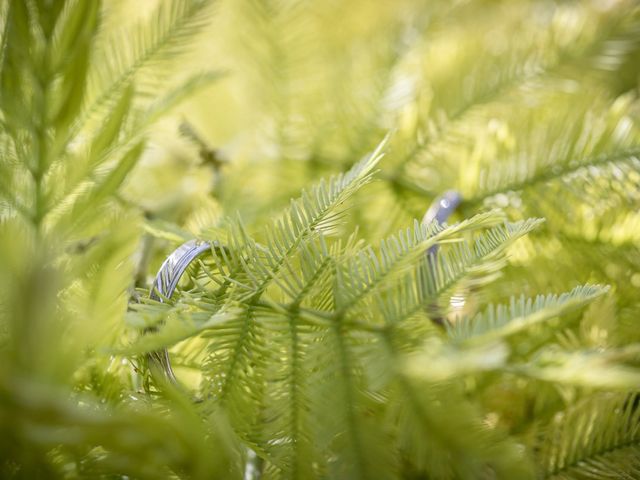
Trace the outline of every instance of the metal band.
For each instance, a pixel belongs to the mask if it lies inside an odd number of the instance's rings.
[[[441,226],[455,210],[462,201],[462,196],[457,191],[449,190],[444,193],[433,201],[422,220],[423,224],[429,224],[435,221]],[[431,259],[438,250],[438,245],[434,245],[426,251]]]
[[[435,221],[440,225],[444,224],[462,201],[462,196],[456,191],[450,190],[445,192],[434,200],[423,218],[423,223],[428,224]],[[433,322],[440,327],[445,327],[446,321],[440,312],[436,302],[428,306],[427,313]],[[436,255],[439,247],[437,243],[428,249],[426,255],[428,268],[435,272],[436,266]]]
[[[195,240],[190,240],[179,247],[171,253],[163,263],[156,275],[150,297],[152,299],[163,303],[165,298],[171,298],[182,276],[191,263],[204,254],[211,251],[211,243]],[[153,373],[158,370],[164,374],[165,379],[173,383],[178,383],[173,371],[170,360],[168,350],[165,348],[161,350],[149,353],[147,356],[150,366],[156,366],[156,369],[151,369]]]
[[[198,258],[211,250],[216,243],[212,244],[204,241],[191,240],[183,244],[171,253],[163,263],[156,275],[150,297],[160,302],[171,297],[186,269]],[[178,383],[170,362],[168,350],[164,349],[148,354],[149,362],[159,367],[155,371],[161,371],[166,379],[173,383]],[[248,449],[244,475],[244,480],[257,480],[261,478],[262,460],[253,450]]]
[[[445,192],[434,200],[423,218],[423,223],[430,223],[435,220],[440,224],[444,223],[460,204],[462,201],[462,197],[456,190],[450,190]]]
[[[171,253],[163,263],[156,275],[154,282],[154,286],[150,296],[153,300],[163,301],[163,297],[167,298],[171,297],[181,277],[191,263],[200,256],[211,250],[211,243],[194,240],[190,240],[183,244]]]

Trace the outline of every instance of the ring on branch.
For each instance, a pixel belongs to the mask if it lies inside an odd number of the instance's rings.
[[[191,263],[206,253],[211,251],[212,246],[211,242],[191,240],[184,243],[172,252],[164,261],[156,275],[150,295],[151,299],[161,302],[165,299],[171,298],[182,276]],[[177,380],[173,371],[167,348],[149,353],[147,357],[152,375],[159,370],[164,375],[165,379],[175,384]]]
[[[150,295],[151,299],[162,302],[172,296],[183,274],[194,261],[215,247],[224,248],[206,241],[190,240],[181,245],[170,254],[163,263],[156,275]],[[421,221],[426,224],[436,221],[440,224],[444,223],[455,210],[462,200],[461,194],[450,189],[434,200]],[[152,373],[161,372],[165,379],[175,384],[177,380],[172,367],[167,348],[149,353],[147,357]],[[429,261],[431,264],[439,246],[435,245],[428,250]],[[433,319],[438,323],[438,319]]]
[[[434,199],[422,220],[423,224],[429,224],[435,221],[441,226],[454,212],[462,201],[462,197],[456,190],[448,190],[438,197]],[[444,327],[446,321],[442,314],[436,302],[428,306],[427,313],[432,322],[441,327]],[[427,249],[426,259],[428,268],[434,272],[437,267],[436,256],[438,249],[438,243]]]

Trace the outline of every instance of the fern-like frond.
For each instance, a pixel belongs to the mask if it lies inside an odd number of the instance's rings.
[[[498,430],[482,424],[480,413],[464,399],[458,386],[445,383],[433,383],[416,380],[416,378],[402,373],[395,383],[391,399],[392,411],[397,418],[399,448],[409,459],[408,470],[410,474],[425,474],[438,479],[463,478],[478,478],[484,472],[490,471],[498,478],[533,478],[531,463],[518,452],[517,445]],[[464,431],[466,435],[453,435],[452,431]],[[439,398],[446,398],[447,402],[442,402]]]
[[[606,289],[599,287],[581,287],[561,296],[539,296],[535,303],[521,298],[519,303],[512,302],[510,307],[500,306],[497,313],[493,307],[472,319],[457,320],[463,324],[449,326],[449,339],[429,338],[420,350],[413,354],[407,364],[408,372],[415,377],[436,381],[441,381],[487,371],[497,371],[520,375],[556,385],[627,391],[636,389],[640,372],[634,365],[640,351],[638,344],[631,344],[618,348],[610,348],[603,352],[582,344],[577,337],[560,322],[555,323],[547,322],[551,318],[568,315],[573,310],[589,303],[604,293]],[[544,320],[545,328],[535,329]],[[478,322],[476,331],[473,326],[473,320]],[[528,335],[515,335],[526,330]],[[556,343],[550,344],[555,334]]]
[[[396,467],[389,442],[393,439],[380,423],[371,421],[370,412],[380,415],[384,412],[384,396],[371,392],[364,373],[363,357],[359,356],[358,344],[372,341],[350,333],[348,327],[336,321],[330,331],[323,339],[329,346],[330,358],[334,360],[320,375],[316,375],[311,379],[318,383],[314,390],[316,400],[313,404],[317,424],[316,431],[319,439],[330,439],[330,443],[326,444],[325,453],[340,452],[337,458],[328,464],[330,476],[357,479],[377,478],[384,479],[393,478]],[[317,395],[324,390],[325,401],[321,403]]]
[[[164,65],[184,52],[194,37],[209,20],[208,10],[210,2],[197,0],[177,0],[162,3],[150,20],[134,28],[132,32],[118,34],[110,41],[103,41],[97,57],[92,60],[90,71],[71,71],[72,78],[87,89],[84,104],[80,103],[70,110],[68,102],[63,104],[67,118],[59,134],[51,143],[52,167],[46,171],[47,200],[50,205],[72,205],[79,194],[93,178],[110,156],[122,154],[143,139],[150,125],[169,109],[197,89],[210,83],[217,75],[210,73],[193,76],[173,88],[166,78],[162,87],[150,90],[143,80],[147,76],[159,75]],[[84,137],[76,138],[91,120],[93,125],[91,139],[86,146]],[[168,89],[165,96],[144,107],[144,96],[158,95]],[[82,99],[84,90],[69,88],[75,100]],[[61,38],[54,46],[65,43]],[[112,55],[113,50],[120,53],[116,56]]]
[[[573,139],[545,140],[546,144],[554,148],[555,152],[549,151],[550,164],[534,162],[531,170],[521,160],[533,159],[534,155],[520,153],[520,160],[510,160],[490,173],[488,169],[481,173],[481,177],[486,183],[481,189],[482,193],[480,197],[470,198],[470,202],[477,202],[501,193],[538,188],[539,193],[548,182],[561,181],[567,190],[563,199],[565,204],[575,199],[581,193],[591,197],[596,196],[601,188],[610,188],[626,200],[637,201],[632,192],[635,187],[633,179],[640,166],[640,142],[638,132],[634,130],[632,117],[623,116],[611,124],[611,128],[601,127],[602,136],[597,135],[599,128],[594,126],[592,114],[588,113],[581,119],[576,118],[575,126],[584,121],[582,131],[575,132]],[[535,210],[538,193],[526,199],[530,210]],[[554,153],[566,148],[565,153],[554,157]],[[593,144],[579,144],[587,137]],[[543,158],[544,153],[538,152],[534,157]],[[521,172],[529,171],[518,178],[519,167]],[[547,206],[541,201],[540,206]],[[499,168],[505,168],[501,173]]]
[[[333,177],[327,182],[322,181],[308,192],[303,192],[302,197],[292,202],[288,211],[265,232],[266,246],[260,245],[249,236],[241,222],[235,222],[229,239],[218,240],[229,245],[229,252],[215,258],[219,269],[227,283],[233,283],[242,291],[240,299],[245,300],[262,293],[297,251],[303,241],[321,232],[329,232],[336,227],[344,213],[338,209],[360,188],[370,180],[374,168],[381,156],[385,141],[383,141],[375,151],[357,164],[347,172]],[[237,279],[233,275],[243,275]]]
[[[441,156],[439,144],[459,137],[461,131],[469,130],[468,121],[497,105],[523,101],[532,89],[544,91],[551,87],[545,83],[557,77],[575,78],[576,73],[595,77],[621,63],[632,54],[640,42],[638,13],[630,15],[625,7],[604,12],[596,12],[589,6],[582,4],[563,5],[552,14],[538,19],[546,25],[546,29],[530,23],[524,32],[522,18],[538,17],[535,3],[519,2],[495,7],[509,20],[497,28],[493,21],[496,11],[482,8],[458,20],[455,30],[447,23],[433,31],[425,53],[425,63],[429,68],[425,75],[425,85],[432,97],[423,109],[427,114],[422,137],[405,155],[396,166],[397,172],[409,166],[409,182],[416,169],[409,165],[415,161],[424,165],[432,156]],[[451,41],[462,37],[457,29],[464,31],[474,29],[475,34],[467,36],[465,43]],[[403,189],[403,181],[397,185]],[[447,48],[447,55],[441,54]]]
[[[157,75],[159,67],[183,53],[197,34],[206,26],[210,19],[209,10],[212,2],[206,0],[170,0],[161,4],[148,20],[129,31],[119,32],[100,42],[96,58],[89,73],[89,91],[86,99],[82,117],[76,122],[71,134],[71,138],[83,128],[87,121],[112,107],[113,103],[130,84],[135,81],[141,95],[150,95],[154,90],[149,88],[149,77],[144,76],[145,69],[152,67]]]
[[[39,461],[33,450],[55,448],[62,461],[69,465],[68,473],[80,477],[110,476],[125,473],[139,478],[151,479],[185,473],[194,478],[203,479],[214,472],[216,476],[223,477],[239,469],[227,444],[218,444],[214,439],[220,441],[228,432],[220,420],[218,426],[207,432],[189,404],[176,392],[166,392],[171,398],[171,411],[160,405],[153,407],[135,400],[119,411],[82,399],[82,406],[77,405],[78,399],[70,399],[67,393],[55,388],[2,375],[0,379],[0,404],[3,414],[0,424],[5,434],[0,442],[3,446],[0,458],[4,462],[18,460],[28,461],[20,472],[30,476],[61,476],[60,472]],[[33,448],[28,455],[15,446],[27,441]],[[150,452],[163,452],[158,457]],[[205,438],[213,440],[213,444]]]
[[[482,114],[465,127],[466,131],[477,132],[464,142],[443,142],[438,148],[437,156],[467,159],[450,172],[465,201],[461,207],[475,211],[489,200],[494,200],[493,205],[507,206],[513,192],[536,191],[554,181],[561,181],[564,186],[576,185],[566,196],[585,190],[580,187],[590,181],[595,188],[607,179],[622,184],[626,172],[635,171],[640,144],[638,131],[634,124],[635,107],[628,97],[621,98],[611,106],[607,98],[587,88],[576,92],[532,94],[532,106],[514,110],[506,107],[494,109],[495,121],[491,122]],[[414,185],[420,185],[424,176],[430,170],[422,170],[417,165],[411,177]],[[537,197],[524,200],[533,213]],[[631,186],[620,187],[621,192],[628,192]],[[591,96],[587,102],[585,95]]]
[[[502,220],[502,214],[497,211],[482,214],[448,227],[442,227],[435,222],[429,225],[425,225],[415,221],[414,228],[401,232],[397,237],[393,236],[386,240],[382,241],[379,255],[370,248],[361,252],[352,259],[347,259],[337,272],[336,296],[338,311],[340,315],[356,304],[364,297],[386,283],[387,285],[416,265],[421,257],[432,247],[440,243],[459,242],[465,233],[492,226]],[[536,222],[522,230],[532,229]],[[482,248],[480,242],[477,248]]]
[[[296,307],[292,307],[287,314],[269,314],[265,317],[271,326],[268,357],[269,367],[267,371],[268,387],[265,393],[265,416],[269,421],[257,428],[264,439],[275,439],[275,441],[262,443],[270,463],[279,469],[278,478],[300,479],[314,475],[313,463],[323,463],[322,452],[314,440],[316,428],[314,420],[315,415],[313,375],[321,365],[320,358],[313,355],[318,344],[325,345],[322,334],[323,330],[300,321]]]
[[[305,0],[201,0],[161,0],[142,8],[137,0],[0,0],[0,478],[132,478],[390,479],[577,479],[640,476],[638,437],[640,234],[640,104],[636,99],[640,50],[640,9],[635,1],[475,0],[309,2]],[[171,298],[144,289],[167,247],[195,238],[203,254],[185,269]],[[198,102],[180,109],[188,145],[161,130],[177,122],[157,123],[191,93],[205,89]],[[442,206],[451,224],[412,220]],[[220,77],[213,63],[234,73],[218,92],[206,88]],[[450,190],[456,194],[455,211],[431,200]],[[159,365],[176,375],[151,375]],[[379,167],[381,181],[366,189]],[[387,130],[395,135],[374,148]]]
[[[444,68],[433,68],[433,91],[444,93],[434,98],[434,109],[443,110],[449,117],[458,119],[475,107],[499,99],[537,79],[554,74],[571,75],[571,69],[580,66],[584,75],[589,71],[584,66],[594,69],[606,68],[605,63],[596,61],[607,53],[611,62],[620,61],[633,50],[633,45],[638,43],[638,18],[622,8],[603,13],[595,12],[592,7],[584,4],[565,4],[551,14],[537,19],[545,24],[546,29],[529,23],[525,28],[529,31],[523,31],[522,17],[527,15],[536,16],[535,3],[519,2],[497,7],[511,20],[496,28],[492,21],[495,11],[484,11],[468,17],[456,27],[461,29],[474,28],[478,30],[476,34],[466,37],[467,43],[454,45],[454,60],[438,57],[441,52],[438,44],[431,44],[432,56],[445,63]],[[450,41],[450,37],[460,34],[448,28],[436,40]],[[466,72],[452,83],[451,69]],[[627,43],[619,42],[620,38],[628,39]]]
[[[105,202],[115,194],[129,173],[133,169],[140,157],[143,148],[143,144],[137,144],[127,151],[107,170],[103,172],[91,182],[87,181],[80,184],[71,196],[66,196],[65,201],[50,210],[45,218],[45,227],[70,237],[76,235],[97,219],[95,215],[96,209],[105,207]]]
[[[636,361],[640,356],[640,344],[635,343],[617,349],[611,348],[604,352],[599,352],[594,349],[569,351],[553,346],[540,350],[529,363],[509,365],[509,370],[518,374],[551,383],[602,390],[636,391],[640,382],[640,369],[629,362]]]
[[[440,315],[450,308],[449,303],[452,290],[465,282],[469,285],[485,284],[492,280],[506,264],[506,252],[513,243],[534,229],[542,222],[538,219],[531,219],[523,222],[507,223],[494,227],[482,233],[472,242],[462,241],[443,246],[434,257],[423,261],[417,272],[416,281],[408,277],[390,290],[388,297],[378,297],[375,304],[382,314],[385,323],[389,325],[399,324],[424,309],[430,315]],[[439,311],[441,297],[446,297],[445,311]]]
[[[526,299],[523,295],[518,299],[512,297],[508,305],[491,306],[484,312],[475,316],[455,320],[448,328],[449,335],[455,342],[474,343],[491,342],[499,339],[503,339],[553,318],[588,304],[608,291],[607,287],[585,285],[576,288],[570,292],[557,295],[538,296],[534,299]]]
[[[314,283],[323,278],[329,253],[321,234],[334,228],[341,217],[339,209],[351,195],[370,180],[372,171],[380,156],[381,147],[347,172],[321,183],[292,203],[290,208],[265,235],[267,246],[260,245],[249,236],[240,222],[234,222],[228,238],[219,240],[217,244],[225,246],[214,253],[215,269],[211,276],[214,289],[202,297],[212,299],[214,303],[223,295],[240,306],[238,316],[213,329],[209,342],[209,355],[206,367],[206,395],[228,412],[241,436],[255,449],[271,459],[276,467],[283,468],[289,459],[300,468],[308,461],[299,452],[311,450],[311,441],[296,433],[296,439],[284,438],[275,445],[266,445],[262,439],[267,434],[260,426],[263,414],[271,418],[268,431],[275,435],[283,435],[294,427],[302,433],[301,423],[306,415],[304,373],[309,367],[305,363],[306,347],[313,342],[315,327],[300,322],[300,305],[308,294],[314,294]],[[282,296],[289,299],[289,304],[279,305],[270,297],[263,299],[265,292],[280,291]],[[281,366],[273,355],[288,355],[292,361]],[[300,264],[302,276],[294,272]]]
[[[133,311],[128,314],[127,322],[131,326],[142,331],[156,326],[162,322],[162,324],[158,330],[144,335],[132,345],[121,350],[121,354],[129,356],[140,355],[169,348],[179,342],[199,335],[208,330],[219,328],[223,328],[225,324],[234,320],[237,313],[233,308],[222,309],[212,314],[205,313],[199,314],[181,315],[180,308],[164,308],[160,305],[154,304],[153,308],[145,309],[145,304],[132,307]],[[165,314],[162,310],[170,312]]]
[[[86,76],[101,75],[93,54],[101,20],[102,1],[30,1],[1,2],[0,105],[0,203],[0,227],[2,296],[0,318],[3,346],[1,353],[5,367],[0,375],[1,476],[38,478],[111,476],[117,474],[145,478],[184,475],[202,479],[204,470],[222,477],[234,470],[223,446],[218,460],[208,461],[204,439],[216,431],[205,427],[189,401],[172,397],[171,414],[161,400],[152,408],[138,397],[122,395],[123,389],[137,388],[128,366],[109,356],[122,341],[121,319],[126,307],[140,215],[111,202],[141,155],[144,131],[132,132],[141,97],[134,94],[149,92],[139,73],[146,67],[178,52],[177,46],[191,36],[190,24],[163,46],[159,35],[146,35],[156,50],[150,53],[148,41],[133,57],[122,58],[122,50],[104,52],[103,62],[134,61],[130,69],[114,72],[105,92],[92,91]],[[184,85],[146,116],[154,120],[185,93],[204,82],[195,81]],[[163,2],[165,33],[180,11],[171,12],[177,2]],[[101,113],[100,122],[83,129],[92,113]],[[164,452],[158,458],[147,455],[158,447]],[[12,340],[5,346],[5,334]],[[17,345],[25,346],[19,355]],[[95,101],[94,107],[82,103]]]
[[[539,473],[540,478],[559,480],[578,480],[598,478],[637,478],[640,474],[640,410],[637,405],[638,400],[637,395],[601,394],[586,399],[577,405],[557,414],[555,419],[540,435],[538,447],[540,464]]]

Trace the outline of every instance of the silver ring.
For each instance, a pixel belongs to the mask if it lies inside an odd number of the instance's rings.
[[[171,298],[182,276],[188,267],[198,258],[211,250],[212,244],[205,241],[191,240],[186,242],[173,251],[165,260],[158,271],[156,275],[150,295],[151,299],[162,302],[166,299]],[[167,347],[161,350],[152,352],[146,355],[150,366],[156,364],[164,374],[165,378],[172,383],[178,383],[173,371]],[[151,369],[153,375],[155,370]]]
[[[211,250],[212,244],[206,241],[191,240],[182,244],[169,255],[163,263],[156,275],[150,295],[151,299],[162,302],[172,296],[182,276],[186,270],[195,260]],[[441,226],[455,210],[462,201],[462,197],[457,191],[449,190],[434,200],[423,218],[423,223],[428,224],[436,220]],[[167,348],[161,350],[149,353],[147,357],[150,363],[159,366],[166,379],[173,383],[178,383],[173,371]],[[435,245],[426,252],[431,260],[437,251],[439,245]]]
[[[161,266],[156,275],[150,295],[151,299],[161,302],[171,298],[183,274],[194,261],[206,253],[211,251],[214,244],[206,241],[191,240],[182,244],[169,255]],[[423,223],[428,224],[436,220],[440,225],[446,221],[462,201],[461,195],[455,191],[448,191],[434,200],[423,218]],[[156,365],[163,374],[166,380],[177,385],[177,380],[173,371],[167,347],[147,354],[149,365]],[[249,448],[247,462],[245,466],[244,479],[259,479],[261,475],[261,466],[262,460]],[[435,245],[428,250],[427,255],[432,264],[439,245]],[[440,323],[442,319],[434,318],[435,323]],[[152,375],[159,369],[151,369]]]

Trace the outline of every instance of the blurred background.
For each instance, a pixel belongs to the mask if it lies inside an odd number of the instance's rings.
[[[393,132],[377,181],[357,198],[350,215],[364,238],[373,243],[422,216],[434,198],[448,189],[458,190],[464,199],[456,220],[494,207],[505,208],[512,219],[538,215],[548,219],[537,252],[522,252],[521,262],[567,259],[561,284],[588,278],[628,283],[636,266],[592,266],[579,252],[585,240],[585,249],[637,244],[637,171],[629,157],[637,153],[638,77],[640,61],[638,5],[632,1],[482,1],[308,2],[292,0],[268,1],[217,1],[211,25],[203,30],[188,57],[177,63],[175,72],[214,68],[224,76],[183,103],[152,131],[150,146],[121,194],[160,224],[166,221],[195,234],[238,211],[246,223],[257,228],[317,178],[345,170],[377,145],[387,132]],[[105,24],[118,26],[144,18],[156,3],[119,1],[105,5]],[[536,293],[551,286],[546,263],[530,270],[543,272],[539,284],[530,274],[507,290]],[[571,275],[576,260],[585,261],[585,270]],[[564,238],[573,240],[563,257]],[[160,264],[160,254],[147,274]]]
[[[162,0],[108,0],[99,7],[100,27],[90,45],[87,96],[100,89],[111,65],[124,64],[118,85],[135,84],[135,108],[150,106],[166,91],[196,77],[187,97],[137,133],[135,122],[114,137],[147,135],[139,160],[112,192],[87,207],[91,222],[77,230],[75,220],[60,221],[83,192],[61,195],[88,143],[109,126],[99,116],[91,117],[64,144],[60,158],[74,159],[43,177],[51,214],[35,226],[20,215],[20,199],[29,207],[41,200],[19,169],[23,158],[44,155],[24,131],[20,111],[33,107],[26,99],[38,97],[41,45],[17,34],[6,41],[18,59],[33,59],[30,71],[2,69],[0,244],[0,387],[3,466],[0,476],[65,475],[58,444],[72,445],[88,472],[103,460],[101,451],[85,457],[91,443],[123,431],[111,447],[122,449],[109,468],[116,471],[126,465],[143,477],[154,478],[165,448],[179,466],[206,473],[217,460],[206,456],[216,435],[178,435],[204,428],[189,408],[175,408],[159,428],[154,414],[166,415],[170,408],[144,398],[138,366],[122,349],[145,327],[126,316],[128,303],[145,292],[165,257],[188,238],[208,239],[238,212],[252,233],[258,232],[303,189],[329,175],[346,171],[391,134],[375,180],[350,203],[346,222],[334,235],[346,237],[356,229],[360,238],[372,244],[422,218],[431,203],[446,190],[457,190],[463,199],[451,222],[494,208],[503,208],[510,220],[544,216],[546,225],[516,245],[503,275],[481,292],[471,284],[459,293],[451,315],[473,314],[481,303],[517,295],[564,291],[587,282],[613,285],[607,301],[591,312],[589,327],[579,341],[601,349],[640,340],[636,319],[640,313],[640,127],[640,7],[635,0],[391,0],[218,0],[193,25],[185,20],[189,49],[170,46],[160,60],[144,48],[155,40],[153,25],[165,25],[156,12]],[[141,415],[89,418],[75,408],[81,404],[128,407]],[[0,0],[3,46],[10,30],[9,0]],[[173,352],[185,366],[184,379],[196,358],[178,346]],[[40,136],[43,143],[67,135],[63,127]],[[64,46],[45,22],[40,30]],[[80,2],[70,0],[64,12],[68,15]],[[29,132],[40,125],[40,116],[25,128]],[[162,439],[174,435],[177,443],[166,446]],[[83,400],[68,401],[69,388]],[[153,456],[141,467],[137,455]],[[62,436],[61,427],[80,425]],[[10,107],[13,95],[24,103]]]
[[[487,207],[490,194],[484,171],[524,150],[545,155],[556,152],[533,152],[540,129],[548,132],[537,143],[551,142],[551,126],[582,115],[614,101],[628,114],[638,87],[637,15],[634,1],[514,2],[487,1],[305,2],[284,0],[275,2],[217,1],[211,24],[199,34],[194,50],[174,65],[175,80],[200,69],[217,69],[224,75],[214,84],[198,92],[171,112],[152,132],[150,146],[122,194],[154,215],[196,229],[199,215],[241,212],[247,223],[263,221],[297,195],[302,188],[323,175],[345,170],[373,148],[389,130],[394,132],[375,193],[369,192],[366,209],[356,209],[354,215],[363,215],[363,235],[375,239],[422,215],[435,195],[454,187],[473,203],[466,213]],[[152,11],[156,3],[117,1],[105,4],[104,24],[114,28],[140,21]],[[496,193],[522,190],[516,178],[511,189],[495,187]],[[369,202],[389,212],[383,219]],[[540,159],[539,171],[551,159]]]

